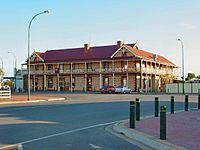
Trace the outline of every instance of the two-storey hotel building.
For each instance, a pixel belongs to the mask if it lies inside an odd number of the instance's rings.
[[[125,44],[121,41],[118,41],[116,45],[101,46],[91,47],[90,44],[84,44],[84,46],[80,48],[61,49],[55,50],[48,50],[44,53],[38,52],[33,52],[30,58],[31,66],[30,64],[31,84],[31,91],[97,91],[103,86],[111,85],[116,87],[120,85],[129,87],[134,91],[152,92],[161,90],[163,85],[162,82],[162,75],[174,76],[176,72],[176,65],[164,57],[144,50],[139,49],[135,44]],[[23,78],[24,84],[24,89],[27,90],[27,74],[24,74]],[[172,78],[168,80],[172,83]]]

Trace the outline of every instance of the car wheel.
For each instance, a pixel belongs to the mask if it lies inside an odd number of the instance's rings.
[[[113,93],[111,92],[113,91],[108,91],[109,94]]]

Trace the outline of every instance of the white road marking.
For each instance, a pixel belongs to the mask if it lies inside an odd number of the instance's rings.
[[[25,144],[37,141],[46,139],[62,135],[72,133],[78,132],[84,130],[98,127],[103,126],[104,126],[120,122],[120,121],[124,121],[126,120],[122,120],[118,121],[108,122],[106,123],[98,124],[86,127],[76,129],[63,132],[59,133],[46,136],[38,138],[32,139],[27,141],[21,142],[21,144]]]
[[[22,144],[20,142],[18,145],[18,150],[23,150]]]
[[[73,133],[85,130],[94,128],[104,126],[109,125],[123,121],[128,120],[126,119],[124,120],[113,121],[111,122],[103,123],[90,126],[76,129],[67,131],[54,134],[46,136],[45,136],[38,138],[33,139],[26,141],[18,143],[17,142],[17,147],[20,143],[21,145],[33,142],[42,140],[58,136],[66,134]],[[0,150],[7,149],[5,148],[10,148],[16,146],[16,144],[12,144],[14,145],[9,145],[2,147],[0,147]],[[22,148],[21,150],[23,150]]]
[[[123,121],[126,121],[124,120],[118,120],[120,121],[115,121],[111,122],[103,123],[90,126],[76,129],[63,132],[61,132],[59,133],[46,136],[45,136],[38,138],[33,139],[18,143],[17,144],[17,145],[22,144],[21,145],[33,142],[42,140],[58,136],[66,134],[73,133],[89,129],[103,126],[109,125]],[[15,146],[16,146],[16,144],[12,144],[14,145],[5,146],[0,148],[0,150],[1,150]],[[21,150],[23,150],[22,148]]]
[[[92,148],[96,149],[100,149],[102,147],[98,146],[97,146],[93,144],[89,144]]]

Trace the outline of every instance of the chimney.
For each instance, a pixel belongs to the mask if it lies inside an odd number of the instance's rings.
[[[122,47],[123,43],[122,41],[117,41],[117,44],[118,48]]]
[[[137,42],[133,44],[133,48],[139,49],[137,45]]]
[[[137,45],[135,45],[134,48],[139,49]]]
[[[157,61],[157,56],[158,58],[157,54],[153,54],[153,57],[154,61]]]
[[[89,43],[85,43],[84,46],[84,52],[87,53],[90,51],[90,44]]]

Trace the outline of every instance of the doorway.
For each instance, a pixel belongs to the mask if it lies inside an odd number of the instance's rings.
[[[127,86],[127,77],[126,76],[122,76],[121,81],[121,85],[125,87]]]
[[[60,91],[64,91],[65,82],[64,78],[60,78],[59,83],[59,85]]]
[[[92,91],[92,77],[87,77],[87,91]]]

